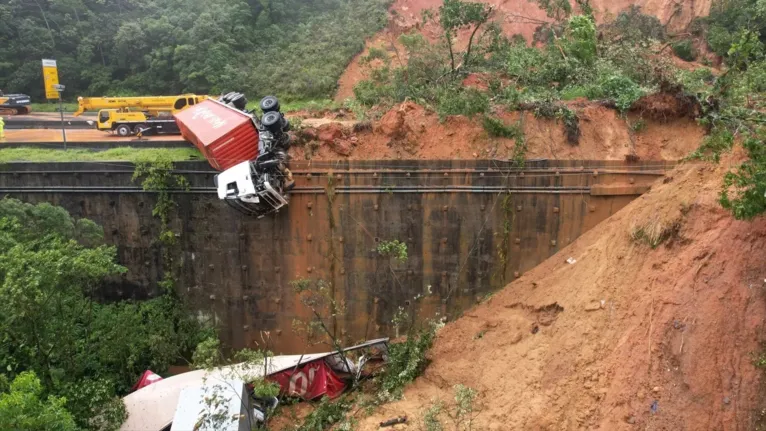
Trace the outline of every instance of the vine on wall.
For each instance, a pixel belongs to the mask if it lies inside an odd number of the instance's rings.
[[[497,268],[496,276],[499,275],[501,282],[505,282],[505,279],[507,266],[510,247],[510,235],[512,230],[515,217],[515,213],[513,210],[513,197],[510,193],[504,197],[502,203],[503,223],[501,235],[503,236],[497,246],[497,253],[500,264]]]
[[[170,196],[171,190],[189,190],[188,180],[183,176],[173,173],[173,162],[169,160],[157,160],[136,162],[133,177],[133,181],[141,180],[141,184],[144,191],[156,193],[158,199],[151,213],[160,220],[160,233],[157,239],[162,247],[163,269],[163,278],[158,285],[167,291],[171,291],[175,284],[176,278],[173,271],[173,256],[170,248],[177,243],[177,235],[170,226],[171,215],[177,204]]]

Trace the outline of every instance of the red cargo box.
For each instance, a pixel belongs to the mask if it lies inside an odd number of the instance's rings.
[[[258,132],[250,116],[242,112],[214,100],[208,99],[174,115],[175,119],[184,138],[195,145],[214,168],[221,171],[225,170],[244,161],[255,159],[258,154]]]

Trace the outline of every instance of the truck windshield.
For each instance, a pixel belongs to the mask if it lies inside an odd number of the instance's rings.
[[[108,121],[109,117],[109,111],[105,110],[103,110],[99,112],[99,114],[98,119],[99,123],[104,123]]]

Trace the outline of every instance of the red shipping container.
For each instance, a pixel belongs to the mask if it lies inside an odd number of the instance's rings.
[[[208,161],[212,167],[220,171],[225,170],[242,162],[255,159],[258,154],[258,132],[250,116],[238,110],[212,99],[208,99],[174,115],[175,119],[184,138],[194,144]]]
[[[132,387],[132,392],[157,382],[164,379],[162,377],[154,373],[150,370],[146,370],[142,375],[138,382]]]
[[[325,362],[323,358],[303,365],[296,370],[293,368],[269,375],[266,380],[276,382],[280,385],[280,392],[285,395],[290,396],[297,396],[307,400],[317,399],[326,396],[333,399],[341,395],[346,388],[346,385]]]

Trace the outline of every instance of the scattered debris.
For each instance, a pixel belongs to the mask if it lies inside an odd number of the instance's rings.
[[[381,422],[380,425],[381,429],[383,427],[392,426],[398,424],[406,423],[407,421],[407,416],[400,416],[402,417],[398,417]]]
[[[650,407],[650,410],[651,414],[655,414],[657,413],[659,408],[658,405],[658,400],[654,400]]]
[[[588,311],[596,311],[602,309],[602,302],[597,301],[593,301],[586,305],[585,310]]]
[[[571,265],[576,263],[578,261],[572,257],[569,257],[566,261],[567,263]]]
[[[370,377],[364,370],[366,364],[377,365],[387,361],[389,338],[380,338],[332,352],[298,355],[285,355],[268,357],[260,364],[239,363],[207,370],[195,370],[162,379],[157,379],[122,398],[129,416],[121,429],[161,430],[174,423],[174,418],[190,416],[196,421],[203,398],[216,389],[223,397],[221,407],[225,412],[239,415],[240,399],[247,399],[248,406],[245,410],[255,415],[255,420],[265,420],[267,413],[275,407],[275,398],[259,398],[254,395],[250,385],[246,385],[249,396],[242,398],[240,380],[246,376],[248,380],[261,378],[279,384],[281,395],[307,400],[338,397],[345,389],[363,376]],[[193,429],[194,425],[188,426],[188,422],[182,420],[174,429]],[[351,360],[348,355],[354,352],[363,353],[358,361]],[[238,399],[236,403],[228,401]]]

